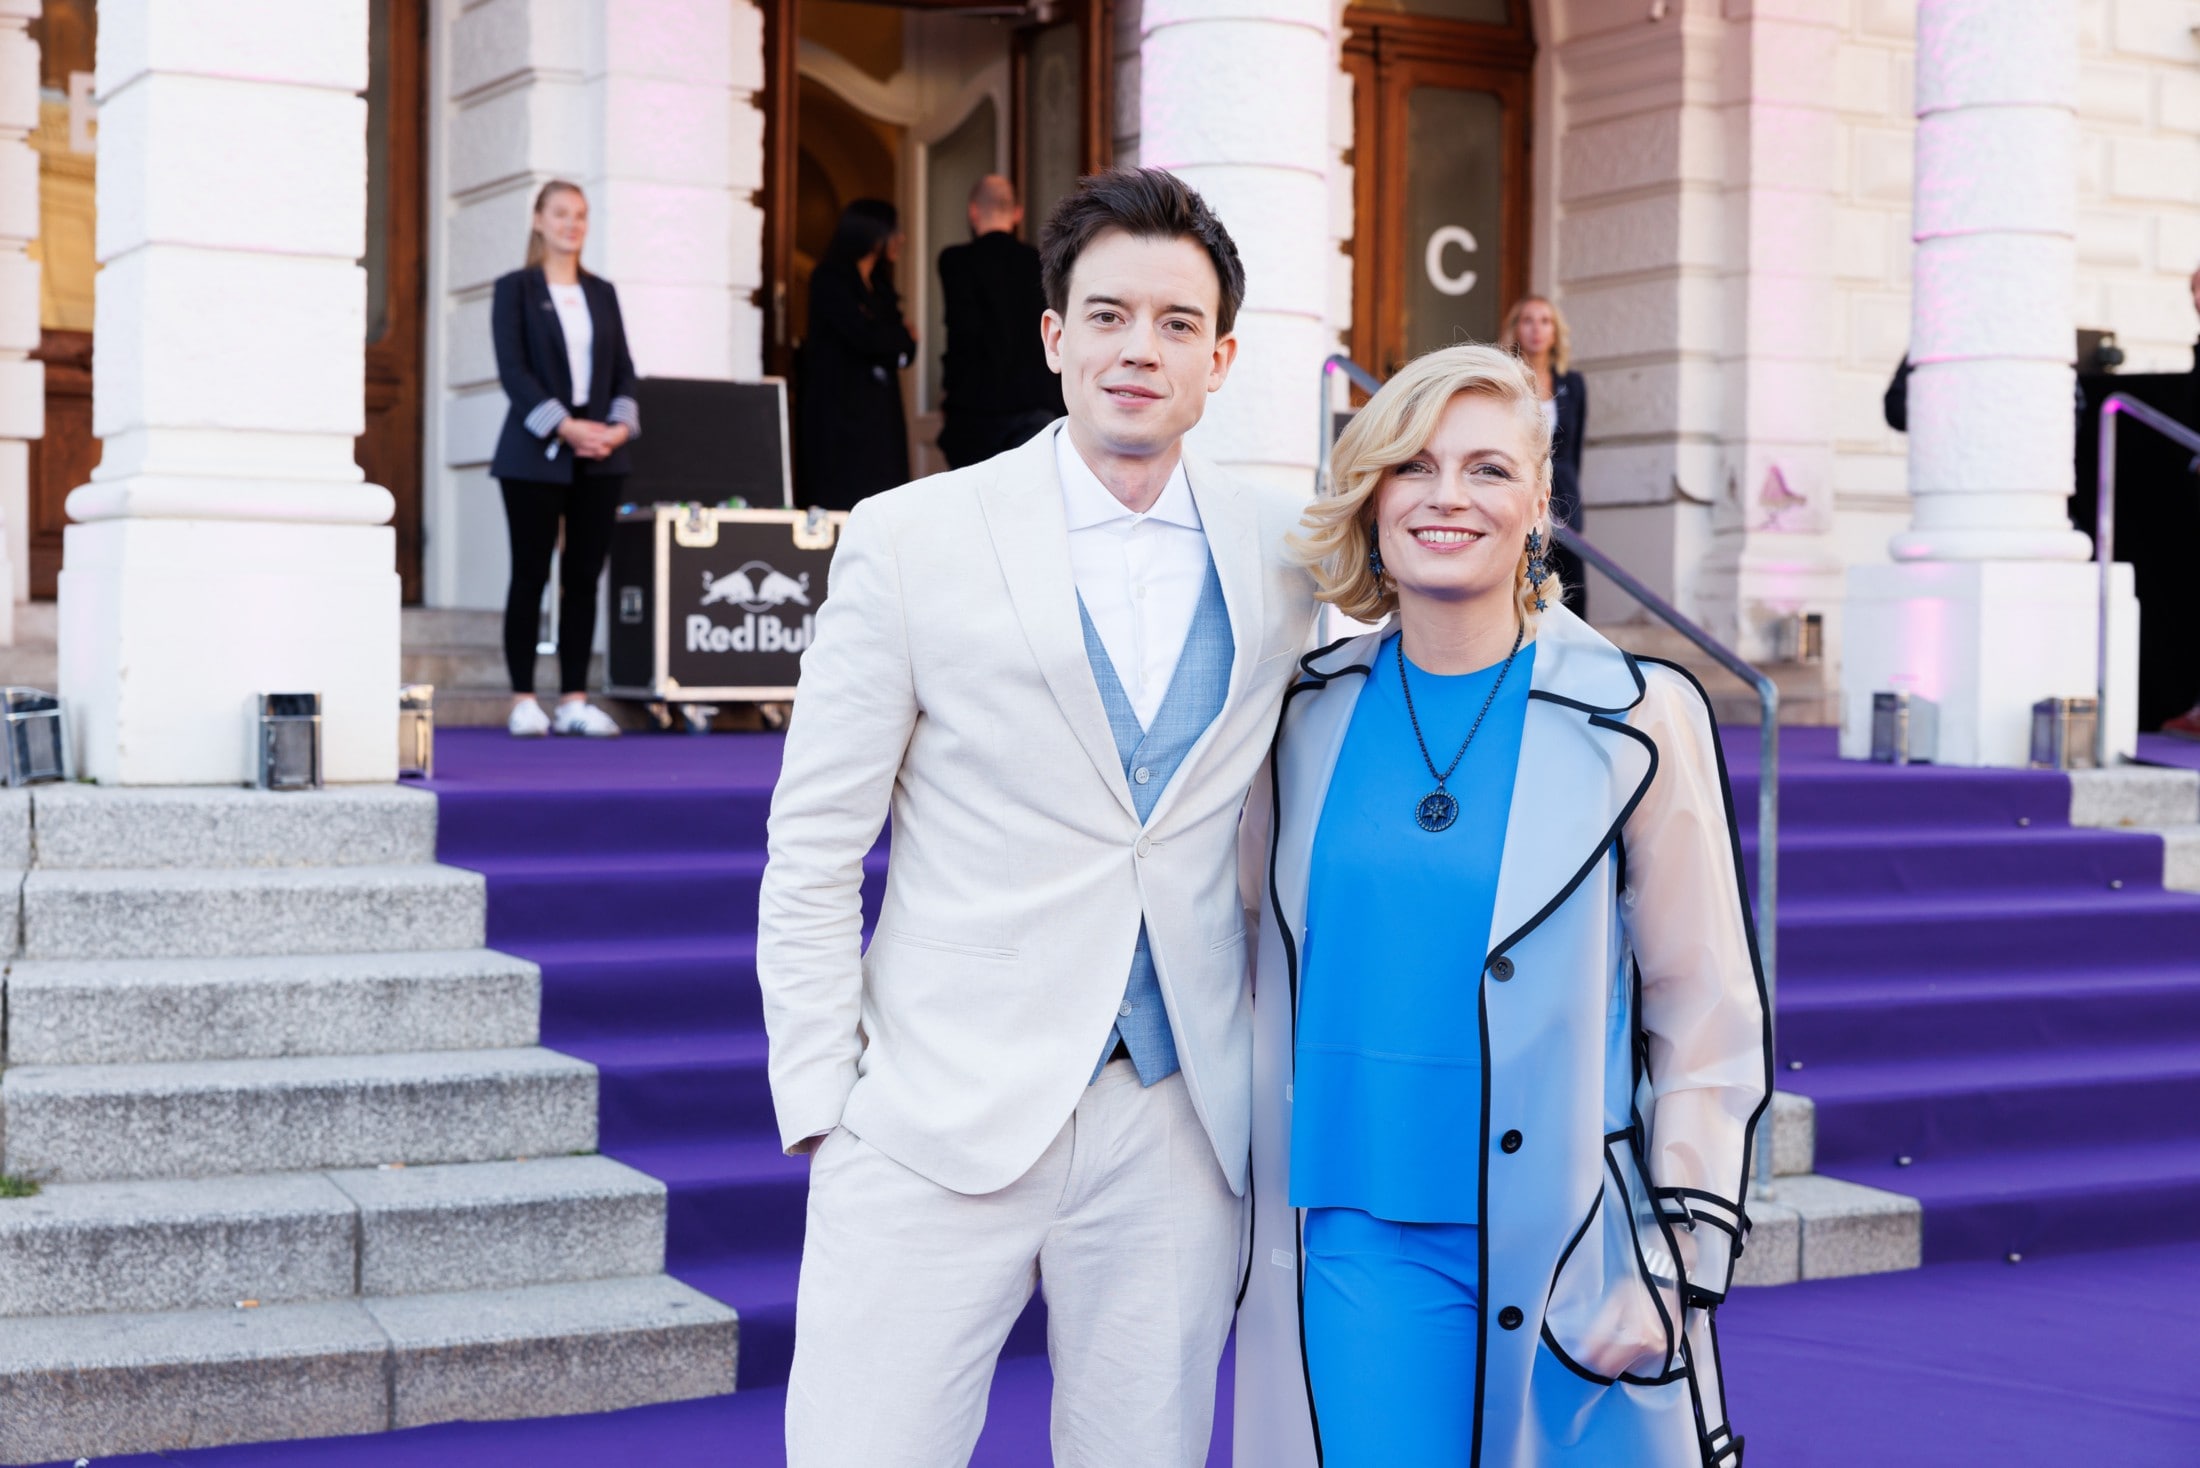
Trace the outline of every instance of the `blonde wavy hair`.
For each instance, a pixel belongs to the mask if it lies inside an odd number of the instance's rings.
[[[1498,345],[1514,352],[1519,350],[1517,332],[1519,321],[1525,309],[1532,304],[1541,304],[1549,308],[1554,326],[1553,342],[1549,355],[1549,370],[1554,379],[1566,373],[1570,366],[1570,328],[1564,314],[1553,300],[1543,296],[1529,295],[1516,300],[1506,313],[1499,334]]]
[[[1513,408],[1525,433],[1532,462],[1532,484],[1541,507],[1533,527],[1551,542],[1552,430],[1541,409],[1532,372],[1510,351],[1483,344],[1462,344],[1431,351],[1407,364],[1355,415],[1337,441],[1332,458],[1331,490],[1304,510],[1300,531],[1286,542],[1293,555],[1315,575],[1318,597],[1358,620],[1377,623],[1398,607],[1394,586],[1369,568],[1376,495],[1387,472],[1425,450],[1452,398],[1464,394],[1486,396]],[[1528,626],[1534,626],[1536,590],[1527,580],[1528,554],[1523,543],[1515,573],[1516,607]],[[1564,593],[1554,567],[1540,594],[1554,605]]]

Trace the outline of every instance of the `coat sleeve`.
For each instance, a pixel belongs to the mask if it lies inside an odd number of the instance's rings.
[[[783,1146],[791,1153],[836,1126],[859,1071],[862,974],[861,950],[863,861],[878,838],[919,712],[908,653],[897,557],[876,505],[859,505],[843,527],[812,644],[803,657],[794,711],[769,817],[767,862],[759,898],[757,966],[769,1043],[769,1079]]]
[[[539,438],[548,438],[570,413],[542,384],[529,365],[525,330],[523,276],[516,271],[496,281],[492,304],[492,332],[499,379],[506,396],[528,432]]]
[[[623,314],[615,289],[605,282],[606,293],[617,321],[612,366],[611,394],[605,417],[607,422],[626,426],[630,438],[639,438],[641,428],[635,391],[636,373],[623,323]]]
[[[1724,1295],[1747,1222],[1744,1212],[1753,1124],[1769,1095],[1771,1075],[1764,991],[1748,917],[1731,804],[1707,701],[1686,676],[1663,666],[1644,664],[1646,691],[1629,722],[1653,742],[1659,760],[1650,786],[1624,828],[1627,892],[1622,900],[1641,984],[1641,1021],[1652,1093],[1648,1143],[1649,1181],[1669,1218],[1694,1220],[1697,1262],[1691,1283],[1713,1299]]]

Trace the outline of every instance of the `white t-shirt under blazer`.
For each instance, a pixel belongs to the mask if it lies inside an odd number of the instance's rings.
[[[1064,497],[1071,565],[1076,589],[1142,727],[1149,727],[1165,699],[1202,592],[1209,559],[1207,542],[1181,458],[1155,504],[1142,514],[1132,512],[1108,490],[1081,457],[1065,427],[1057,428],[1056,459]]]
[[[578,408],[588,403],[592,388],[593,323],[583,288],[577,282],[569,285],[550,284],[549,289],[564,337],[573,387],[572,406]]]

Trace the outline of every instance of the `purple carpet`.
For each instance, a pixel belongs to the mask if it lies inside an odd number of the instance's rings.
[[[2164,893],[2157,837],[2069,828],[2067,782],[2056,773],[1886,768],[1837,761],[1830,731],[1790,730],[1783,741],[1780,1083],[1818,1099],[1820,1169],[1923,1198],[1927,1260],[2024,1262],[1943,1262],[1916,1274],[1743,1292],[1722,1317],[1732,1363],[1732,1406],[1757,1464],[2059,1464],[2111,1455],[2121,1464],[2200,1464],[2200,1374],[2182,1328],[2200,1291],[2200,899]],[[215,1465],[438,1463],[553,1465],[633,1461],[775,1463],[803,1212],[805,1164],[780,1157],[771,1122],[753,957],[756,893],[778,740],[756,735],[516,742],[495,731],[452,730],[439,740],[440,858],[488,875],[490,943],[543,964],[543,1042],[596,1062],[602,1075],[602,1149],[669,1184],[668,1268],[740,1312],[740,1394],[601,1417],[439,1427],[371,1438],[211,1450],[188,1456]],[[1012,1338],[978,1464],[1044,1463],[1046,1379],[1036,1307]],[[1756,733],[1739,729],[1727,741],[1741,811],[1754,826]],[[871,901],[883,879],[883,848],[872,859]]]
[[[1985,1261],[1937,1265],[1912,1273],[1741,1291],[1720,1315],[1733,1419],[1747,1439],[1749,1463],[1765,1468],[2056,1468],[2111,1461],[2121,1468],[2187,1468],[2200,1461],[2200,1357],[2191,1350],[2192,1301],[2200,1298],[2200,1244],[2049,1257],[2017,1267]],[[780,1468],[783,1390],[776,1387],[601,1416],[442,1426],[366,1437],[237,1447],[103,1462],[110,1468],[180,1462],[196,1468],[598,1468],[614,1464],[718,1464]],[[1038,1468],[1047,1463],[1047,1372],[1043,1359],[1026,1357],[1003,1362],[974,1468]],[[1226,1371],[1211,1465],[1227,1465],[1229,1408]]]
[[[2200,742],[2161,734],[2141,734],[2138,738],[2137,758],[2139,762],[2200,770]]]

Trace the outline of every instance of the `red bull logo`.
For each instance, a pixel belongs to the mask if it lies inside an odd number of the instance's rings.
[[[728,576],[716,577],[708,570],[702,572],[703,596],[699,604],[706,607],[716,604],[728,605],[753,614],[766,613],[791,602],[802,607],[810,607],[808,572],[793,578],[762,561],[749,561]]]
[[[773,613],[745,613],[740,623],[729,626],[718,624],[706,613],[692,613],[685,618],[686,650],[690,652],[800,653],[810,645],[814,630],[814,617],[805,613],[797,624],[790,625]]]

